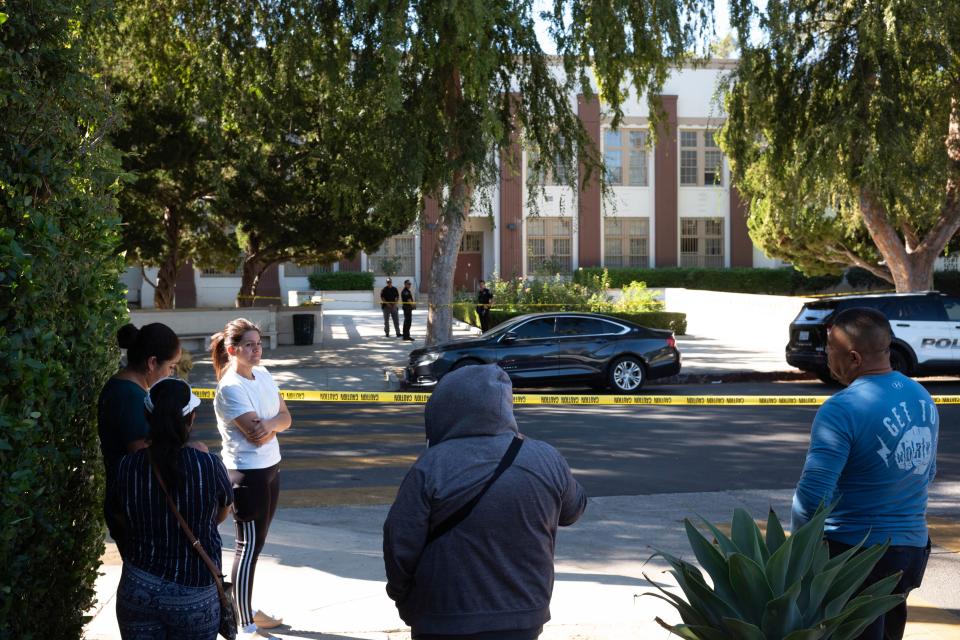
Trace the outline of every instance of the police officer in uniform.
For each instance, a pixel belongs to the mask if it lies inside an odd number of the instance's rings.
[[[479,318],[482,332],[486,332],[489,328],[489,316],[490,304],[494,297],[492,293],[486,286],[484,281],[480,279],[477,301],[477,311]]]
[[[400,293],[401,300],[404,317],[403,326],[403,339],[409,341],[413,341],[410,332],[412,321],[412,315],[413,311],[416,307],[414,296],[411,287],[411,280],[405,280],[403,289]]]
[[[390,319],[392,318],[396,336],[400,338],[399,316],[397,306],[399,295],[397,288],[392,285],[392,279],[388,277],[385,284],[380,293],[381,307],[383,312],[385,336],[390,337],[389,329]]]

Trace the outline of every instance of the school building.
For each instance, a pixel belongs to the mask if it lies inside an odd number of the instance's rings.
[[[623,123],[614,130],[600,101],[571,95],[571,101],[606,162],[613,198],[603,200],[597,183],[575,191],[556,176],[540,176],[544,189],[535,214],[527,208],[528,153],[517,144],[502,155],[499,184],[479,195],[488,201],[477,203],[467,220],[455,274],[455,288],[473,290],[480,278],[534,275],[549,270],[571,271],[581,267],[777,267],[784,263],[766,256],[752,244],[747,232],[745,204],[732,184],[729,166],[713,135],[723,123],[722,106],[716,98],[720,79],[735,66],[736,60],[715,60],[703,67],[676,69],[664,86],[661,102],[667,118],[654,144],[646,99],[633,98],[625,104]],[[388,238],[377,251],[331,265],[275,265],[264,275],[258,294],[286,300],[288,291],[309,289],[307,275],[314,270],[373,271],[382,287],[384,258],[397,258],[402,266],[395,280],[411,279],[419,291],[426,294],[438,213],[436,203],[429,200],[421,222],[408,232]],[[240,286],[239,274],[186,268],[180,272],[177,284],[177,306],[232,306]],[[136,271],[128,284],[145,308],[152,305],[152,289],[140,281]],[[521,162],[506,162],[510,153]]]

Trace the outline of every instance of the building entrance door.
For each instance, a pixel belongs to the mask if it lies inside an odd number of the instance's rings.
[[[482,252],[483,246],[483,232],[465,232],[462,238],[454,278],[454,289],[474,292],[477,288],[477,283],[483,276]]]

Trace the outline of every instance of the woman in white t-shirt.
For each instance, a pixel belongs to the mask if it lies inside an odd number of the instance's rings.
[[[219,432],[222,438],[222,457],[230,478],[234,493],[234,517],[236,528],[236,549],[232,571],[232,581],[235,586],[243,637],[250,638],[273,637],[259,634],[258,629],[276,628],[283,620],[252,609],[252,592],[256,565],[278,504],[280,451],[276,434],[290,428],[291,416],[270,373],[260,365],[262,347],[260,329],[248,320],[240,318],[227,323],[224,330],[212,336],[211,354],[218,383],[214,403]]]

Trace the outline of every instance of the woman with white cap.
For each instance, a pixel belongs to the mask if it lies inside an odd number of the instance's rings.
[[[147,638],[215,640],[220,622],[220,596],[212,570],[191,541],[192,536],[220,571],[221,540],[217,527],[227,516],[233,495],[227,472],[219,458],[189,443],[190,435],[200,401],[185,381],[167,377],[153,385],[143,401],[149,427],[148,446],[122,458],[118,465],[114,501],[127,534],[121,581],[117,593],[117,618],[122,638],[141,640]],[[191,531],[188,536],[170,505],[171,501]]]
[[[224,330],[212,336],[211,353],[218,384],[215,396],[214,407],[223,445],[221,453],[229,474],[235,494],[234,518],[236,527],[236,550],[231,577],[235,586],[243,639],[270,638],[269,633],[259,629],[270,629],[281,625],[283,619],[252,608],[252,594],[256,567],[278,504],[280,480],[279,473],[281,456],[276,434],[290,428],[291,416],[272,376],[260,363],[262,354],[260,329],[249,320],[238,318],[227,323]]]

